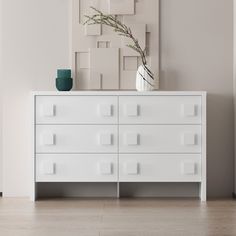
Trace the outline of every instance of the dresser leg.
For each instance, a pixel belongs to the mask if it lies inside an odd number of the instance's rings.
[[[116,196],[119,200],[120,196],[120,184],[121,183],[117,182],[117,189]]]
[[[207,199],[206,195],[207,197],[206,190],[206,182],[204,181],[200,183],[200,198],[202,202],[205,202]]]

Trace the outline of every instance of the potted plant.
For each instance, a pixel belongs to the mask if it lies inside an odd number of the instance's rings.
[[[140,56],[142,61],[142,65],[140,65],[137,71],[136,82],[136,89],[139,91],[147,91],[154,90],[155,84],[154,74],[152,72],[147,64],[146,52],[146,48],[142,49],[139,44],[138,39],[136,39],[132,33],[131,29],[120,21],[121,20],[118,20],[116,16],[105,14],[102,12],[93,7],[91,7],[95,12],[95,14],[91,16],[85,15],[86,19],[85,24],[91,25],[96,24],[106,25],[107,26],[113,28],[114,32],[118,33],[118,35],[125,37],[126,37],[132,40],[133,44],[131,44],[125,45],[128,47],[132,49],[137,52]]]

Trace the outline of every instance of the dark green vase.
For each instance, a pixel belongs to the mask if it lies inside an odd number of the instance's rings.
[[[59,91],[70,91],[72,89],[73,85],[73,79],[71,78],[56,78],[56,87],[58,90]]]
[[[69,69],[58,69],[57,72],[57,78],[71,78],[71,70]]]

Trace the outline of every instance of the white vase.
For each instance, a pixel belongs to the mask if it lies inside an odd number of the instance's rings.
[[[137,71],[136,80],[136,87],[137,91],[151,91],[155,89],[155,81],[154,77],[152,73],[147,65],[140,65]]]

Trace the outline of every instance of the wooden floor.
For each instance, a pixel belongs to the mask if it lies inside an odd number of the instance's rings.
[[[180,236],[185,235],[189,236],[202,235],[223,236],[236,235],[236,201],[230,200],[211,200],[206,203],[202,203],[197,200],[184,199],[178,200],[146,199],[129,199],[115,200],[101,199],[91,200],[85,199],[63,200],[44,200],[33,203],[26,199],[0,199],[0,235],[5,236],[96,236]]]

